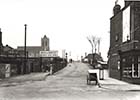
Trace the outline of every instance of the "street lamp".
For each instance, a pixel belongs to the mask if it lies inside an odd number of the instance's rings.
[[[27,24],[23,25],[25,26],[25,31],[24,44],[24,65],[23,72],[25,75],[26,71],[26,36],[27,32],[26,34],[27,28]]]
[[[2,36],[1,27],[0,29],[0,56],[2,53],[2,45],[3,47],[2,42]]]
[[[68,62],[67,59],[68,61],[67,55],[68,57],[68,53],[66,53],[66,63]]]

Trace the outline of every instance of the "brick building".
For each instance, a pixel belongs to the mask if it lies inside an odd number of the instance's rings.
[[[133,83],[140,83],[140,1],[126,0],[125,1],[125,5],[121,10],[121,6],[119,4],[115,4],[114,8],[113,9],[114,14],[110,19],[110,46],[108,54],[109,76],[114,78],[126,81]]]
[[[49,39],[45,34],[43,38],[41,38],[41,46],[27,46],[26,48],[28,53],[28,57],[40,57],[39,53],[41,52],[39,51],[49,51],[50,50],[49,43]],[[24,46],[18,46],[17,49],[18,51],[23,50],[24,50]]]

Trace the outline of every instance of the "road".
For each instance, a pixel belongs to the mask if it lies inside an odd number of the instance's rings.
[[[11,85],[4,86],[0,86],[0,100],[140,100],[140,92],[138,91],[126,91],[126,89],[130,87],[128,83],[121,84],[113,83],[112,85],[111,81],[107,81],[107,80],[100,81],[102,86],[100,88],[97,86],[93,84],[94,85],[88,85],[86,84],[86,80],[87,70],[90,68],[85,64],[77,62],[73,62],[75,63],[70,64],[65,68],[62,70],[58,72],[53,75],[47,76],[45,80],[39,81],[34,81],[18,82],[14,82],[9,84]],[[125,87],[125,89],[122,88]]]

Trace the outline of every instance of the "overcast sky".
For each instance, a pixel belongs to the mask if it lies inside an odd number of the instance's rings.
[[[40,46],[41,44],[41,38],[45,35],[50,38],[50,49],[53,50],[59,50],[60,53],[64,48],[68,53],[71,52],[71,56],[75,59],[80,58],[80,57],[85,55],[85,52],[90,53],[91,53],[91,46],[86,37],[91,35],[96,36],[101,38],[101,43],[100,50],[104,60],[107,60],[107,54],[109,47],[109,38],[110,22],[110,18],[113,14],[113,7],[115,4],[115,0],[0,0],[0,26],[2,30],[3,34],[3,45],[7,44],[13,47],[13,48],[17,48],[17,46],[24,46],[24,24],[27,24],[27,46]],[[119,4],[123,5],[123,0],[119,0]]]

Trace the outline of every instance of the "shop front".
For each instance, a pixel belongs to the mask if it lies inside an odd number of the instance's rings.
[[[140,51],[132,50],[134,51],[125,52],[121,54],[121,79],[131,83],[136,83],[140,84]]]

